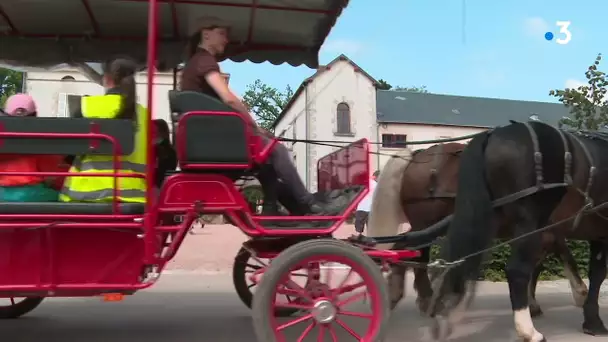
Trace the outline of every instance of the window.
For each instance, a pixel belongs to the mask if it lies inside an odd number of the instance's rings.
[[[337,105],[337,112],[336,116],[337,126],[337,134],[351,134],[351,124],[350,109],[347,103],[342,102]]]
[[[75,78],[71,76],[67,75],[69,76],[65,76],[60,80],[63,81],[75,81]]]
[[[403,134],[382,134],[382,147],[393,148],[403,148],[407,147],[407,135]]]
[[[76,117],[81,111],[81,105],[80,103],[82,96],[73,94],[60,93],[58,100],[57,117]]]

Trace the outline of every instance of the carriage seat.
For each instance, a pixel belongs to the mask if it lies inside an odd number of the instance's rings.
[[[252,133],[243,117],[228,106],[213,97],[197,92],[171,90],[169,94],[169,99],[174,136],[180,168],[186,172],[205,169],[209,170],[228,169],[250,169],[253,165],[252,155],[256,153],[257,139]],[[195,113],[203,111],[213,113]]]
[[[79,134],[94,133],[107,135],[115,139],[120,146],[120,155],[129,155],[134,151],[135,129],[135,124],[132,120],[114,119],[61,118],[47,117],[22,117],[0,116],[0,154],[21,154],[80,155],[90,154],[103,155],[113,155],[113,144],[107,139],[94,138],[40,137],[6,137],[1,135],[5,132],[29,134],[29,133],[72,134]]]
[[[120,147],[120,155],[127,155],[132,153],[134,149],[135,125],[131,120],[111,119],[65,118],[33,117],[14,117],[0,116],[0,154],[40,154],[74,156],[89,154],[104,155],[114,155],[113,145],[108,139],[89,138],[37,137],[2,137],[3,132],[20,133],[33,133],[76,134],[96,133],[108,135],[114,139]],[[112,203],[53,202],[0,202],[0,214],[112,214]],[[119,205],[122,214],[142,214],[144,210],[144,204],[123,203]]]

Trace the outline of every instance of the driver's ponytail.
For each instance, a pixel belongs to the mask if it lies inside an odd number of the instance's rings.
[[[121,105],[117,118],[124,119],[128,119],[136,121],[137,113],[137,104],[136,87],[135,74],[137,66],[133,60],[126,58],[116,58],[104,66],[104,74],[110,78],[120,93],[121,97]]]
[[[201,42],[202,36],[202,34],[200,30],[189,37],[185,52],[186,56],[186,61],[188,60],[196,53],[199,46]]]

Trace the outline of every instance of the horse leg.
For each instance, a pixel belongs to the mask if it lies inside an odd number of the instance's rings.
[[[506,272],[510,292],[510,296],[514,318],[515,327],[518,334],[525,342],[535,342],[546,341],[543,335],[536,330],[532,321],[529,303],[529,284],[536,265],[539,263],[541,254],[541,244],[542,240],[540,234],[535,234],[513,242],[511,255],[507,263]],[[534,218],[531,209],[525,208],[523,204],[514,208],[514,213],[521,218],[515,230],[515,236],[535,230],[538,226],[538,219]]]
[[[590,241],[589,276],[589,292],[583,306],[584,318],[583,329],[584,333],[595,336],[604,336],[608,335],[608,331],[604,325],[599,315],[599,296],[600,288],[607,275],[607,249],[608,245],[604,243],[596,241]]]
[[[538,280],[543,269],[544,268],[542,263],[547,254],[548,253],[544,253],[540,258],[539,262],[536,266],[530,280],[528,287],[528,298],[530,310],[531,317],[535,318],[543,315],[543,312],[535,297]]]
[[[392,311],[398,304],[405,294],[405,282],[407,267],[400,265],[391,265],[391,271],[387,278],[388,288],[389,289],[390,305]]]
[[[429,276],[428,270],[425,268],[415,268],[414,271],[415,278],[414,283],[414,287],[417,292],[418,296],[416,302],[419,310],[424,316],[428,311],[433,293],[432,286]],[[418,261],[424,264],[428,264],[430,259],[431,248],[430,246],[424,248],[420,250],[421,254]]]
[[[567,245],[565,239],[560,239],[558,238],[555,243],[556,253],[563,262],[565,275],[570,284],[574,301],[577,307],[583,307],[588,293],[588,289],[581,277],[576,262]]]

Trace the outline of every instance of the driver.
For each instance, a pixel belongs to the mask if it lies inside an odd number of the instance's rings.
[[[258,126],[247,108],[243,103],[229,88],[222,75],[216,58],[223,53],[229,41],[229,25],[217,17],[203,17],[198,21],[188,47],[189,58],[182,72],[180,85],[182,91],[193,91],[200,92],[220,100],[245,117],[257,130],[266,144],[270,143],[272,138],[270,134]],[[264,187],[274,189],[274,192],[284,192],[286,188],[306,213],[313,214],[335,214],[339,209],[331,204],[317,200],[306,188],[301,180],[288,151],[282,144],[277,143],[271,152],[268,162],[271,167],[271,172],[266,172],[267,167],[262,166],[259,179]],[[264,214],[275,214],[275,207],[263,211]],[[272,174],[277,174],[273,178]],[[265,205],[270,204],[265,201]]]

